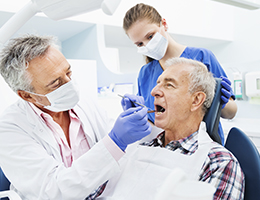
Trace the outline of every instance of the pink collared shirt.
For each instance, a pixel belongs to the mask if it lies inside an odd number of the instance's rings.
[[[63,162],[66,168],[72,165],[73,160],[75,160],[85,153],[91,148],[88,142],[83,129],[82,124],[80,120],[73,109],[69,110],[70,122],[69,130],[70,146],[69,145],[64,133],[62,129],[58,123],[56,123],[50,115],[42,111],[33,104],[29,103],[32,108],[38,116],[39,115],[43,119],[47,126],[51,129],[56,140],[59,146]],[[105,146],[117,162],[124,154],[124,152],[120,150],[120,148],[111,140],[109,136],[105,136],[102,140]]]

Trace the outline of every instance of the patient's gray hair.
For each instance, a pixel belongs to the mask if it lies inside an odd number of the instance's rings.
[[[204,115],[206,113],[212,102],[215,94],[215,88],[216,82],[214,78],[212,73],[208,71],[207,67],[201,62],[194,60],[183,58],[172,58],[166,61],[166,67],[169,67],[173,65],[181,65],[179,66],[186,65],[193,66],[193,70],[190,72],[189,77],[190,82],[189,85],[189,92],[192,94],[196,92],[201,91],[205,93],[206,94],[206,98],[203,104],[202,110]]]
[[[25,35],[24,36],[12,39],[8,43],[1,51],[0,56],[0,72],[3,77],[12,90],[17,93],[18,90],[22,90],[33,91],[33,87],[31,85],[32,77],[30,77],[26,70],[29,66],[29,62],[35,58],[45,55],[49,47],[52,46],[58,49],[57,40],[55,37],[49,36]]]

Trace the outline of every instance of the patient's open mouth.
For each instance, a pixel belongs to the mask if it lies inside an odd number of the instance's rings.
[[[156,109],[156,113],[159,115],[163,113],[164,111],[165,113],[165,108],[161,107],[163,106],[157,105],[155,107]]]

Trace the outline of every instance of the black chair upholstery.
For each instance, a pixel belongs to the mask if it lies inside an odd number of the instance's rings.
[[[239,129],[234,127],[230,131],[227,138],[225,145],[226,148],[233,153],[233,154],[237,159],[240,164],[240,165],[245,176],[245,191],[244,200],[255,200],[260,198],[260,157],[259,153],[257,149],[253,143],[247,135]]]
[[[213,141],[217,142],[220,144],[222,144],[221,139],[218,133],[218,129],[221,111],[222,107],[221,102],[221,80],[223,80],[219,78],[215,78],[216,82],[215,93],[214,99],[213,99],[211,107],[208,110],[203,120],[206,124],[207,131]]]

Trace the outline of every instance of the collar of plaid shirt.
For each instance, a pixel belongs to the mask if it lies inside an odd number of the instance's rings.
[[[165,146],[165,148],[170,150],[174,151],[177,149],[179,149],[183,154],[192,155],[198,148],[198,133],[197,131],[195,132],[189,136],[182,139],[176,141],[172,141]],[[163,147],[164,142],[165,132],[162,132],[154,139],[150,142],[145,142],[140,145],[151,146],[158,146]]]

